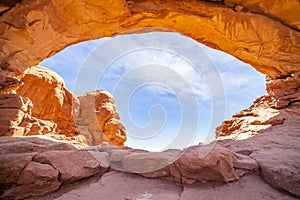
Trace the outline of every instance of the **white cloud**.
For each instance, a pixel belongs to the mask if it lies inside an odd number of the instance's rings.
[[[106,85],[108,81],[113,85],[121,82],[124,86],[124,91],[127,91],[134,87],[138,84],[142,84],[152,82],[159,84],[171,89],[176,94],[182,96],[196,95],[202,99],[209,99],[209,93],[203,79],[191,65],[179,57],[170,53],[157,50],[146,49],[138,51],[134,53],[125,55],[110,66],[102,78],[100,83],[100,87]],[[162,89],[157,93],[164,93],[166,89]],[[120,72],[120,66],[122,66],[122,70]],[[157,90],[156,86],[153,90]],[[148,87],[149,90],[152,87]]]

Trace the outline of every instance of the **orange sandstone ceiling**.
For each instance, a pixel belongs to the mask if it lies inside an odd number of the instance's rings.
[[[1,15],[0,20],[0,44],[1,48],[0,55],[1,69],[16,72],[21,72],[28,67],[35,65],[44,59],[56,53],[69,45],[87,40],[120,34],[137,33],[147,32],[153,30],[175,31],[192,38],[211,47],[228,53],[250,64],[260,72],[276,77],[289,75],[300,70],[300,2],[296,0],[248,0],[218,0],[210,1],[188,0],[132,0],[128,1],[122,0],[50,0],[40,0],[34,1],[24,0],[11,3],[3,2],[0,6]]]

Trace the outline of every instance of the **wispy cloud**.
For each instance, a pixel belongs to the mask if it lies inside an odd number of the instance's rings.
[[[195,95],[202,99],[209,100],[209,93],[204,81],[197,71],[192,66],[182,59],[177,57],[178,56],[159,50],[147,49],[145,50],[141,50],[124,56],[110,66],[102,77],[100,82],[99,87],[107,86],[109,82],[111,87],[116,84],[122,83],[125,91],[127,91],[135,87],[139,84],[149,83],[150,82],[159,84],[163,86],[160,91],[156,86],[155,88],[147,87],[151,90],[155,90],[159,93],[165,93],[167,87],[176,94],[182,96]],[[113,88],[110,89],[112,92]]]

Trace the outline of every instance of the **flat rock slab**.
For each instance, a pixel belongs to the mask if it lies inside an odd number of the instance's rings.
[[[268,200],[290,200],[297,199],[287,195],[279,192],[263,181],[259,176],[253,174],[249,175],[243,177],[239,180],[235,182],[225,184],[217,183],[211,183],[190,185],[184,187],[184,191],[182,192],[180,200],[252,200],[256,199],[261,200],[261,199]]]
[[[113,171],[105,174],[98,182],[82,186],[67,193],[56,199],[57,200],[97,200],[103,199],[112,200],[175,200],[179,198],[181,191],[181,186],[180,186],[168,181],[157,179],[150,179],[144,178],[138,175],[131,174]]]
[[[159,179],[149,179],[136,175],[114,171],[105,174],[98,182],[83,185],[64,194],[55,200],[74,200],[78,199],[83,200],[97,200],[101,199],[118,200],[213,200],[251,200],[255,199],[274,200],[292,200],[297,199],[280,192],[273,188],[262,180],[257,174],[250,174],[243,177],[237,181],[229,183],[206,183],[182,186],[177,185],[172,182]]]

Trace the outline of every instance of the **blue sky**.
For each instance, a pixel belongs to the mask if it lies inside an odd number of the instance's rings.
[[[53,56],[43,61],[40,65],[53,70],[63,77],[67,87],[77,95],[96,89],[108,90],[116,99],[121,119],[127,130],[128,139],[126,145],[131,147],[157,151],[169,148],[183,148],[204,141],[209,141],[213,139],[215,126],[221,123],[223,119],[228,118],[237,112],[250,106],[254,99],[265,93],[265,76],[259,73],[252,67],[223,52],[212,49],[180,34],[167,32],[154,32],[143,34],[122,35],[112,38],[106,38],[88,41],[70,46]]]

